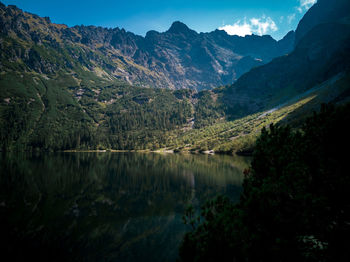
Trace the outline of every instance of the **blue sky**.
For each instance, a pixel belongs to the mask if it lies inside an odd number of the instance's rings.
[[[13,4],[26,11],[43,16],[49,16],[54,23],[63,23],[69,26],[80,25],[93,25],[107,27],[119,27],[143,36],[148,30],[166,31],[174,21],[181,21],[198,32],[208,32],[220,28],[231,34],[243,35],[248,34],[269,34],[278,39],[282,38],[288,31],[295,29],[300,19],[316,0],[217,0],[210,1],[206,0],[153,0],[147,1],[133,0],[31,0],[0,0],[6,5]]]

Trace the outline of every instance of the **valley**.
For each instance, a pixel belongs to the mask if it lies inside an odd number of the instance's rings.
[[[267,36],[229,36],[226,32],[218,30],[210,33],[199,34],[180,22],[174,22],[170,29],[162,34],[151,30],[144,38],[118,28],[112,29],[78,26],[72,28],[51,23],[49,19],[25,12],[13,6],[1,5],[1,28],[0,121],[1,150],[44,150],[49,151],[82,150],[154,150],[236,152],[251,151],[256,137],[262,127],[273,123],[284,122],[293,113],[295,118],[301,118],[300,108],[317,111],[320,103],[329,102],[343,103],[348,101],[346,82],[348,78],[350,50],[350,26],[345,17],[321,24],[308,32],[294,44],[294,34],[298,35],[305,22],[301,21],[296,33],[292,32],[278,42]],[[323,85],[328,95],[316,94],[312,98],[303,96],[307,91]],[[326,83],[338,76],[336,83],[331,84],[332,92]],[[277,106],[278,110],[261,115]]]
[[[32,13],[11,4],[0,4],[0,252],[16,261],[161,261],[316,262],[350,261],[349,246],[350,220],[348,155],[340,152],[349,148],[350,86],[350,0],[266,1],[247,1],[214,1],[186,2],[140,1],[71,2],[57,1],[30,3],[39,10],[48,10],[57,16],[51,19],[44,12]],[[204,32],[194,30],[179,20],[182,14],[193,23],[202,6],[218,15],[229,11],[241,17],[232,24],[212,25],[213,21],[201,13]],[[153,25],[160,30],[148,30],[142,36],[114,26],[115,21],[136,23],[139,30]],[[74,25],[72,18],[86,19],[105,18],[114,22],[92,25]],[[171,5],[177,6],[175,19],[165,26],[155,23],[172,12]],[[155,13],[161,9],[161,14],[146,18],[135,10],[148,8]],[[268,12],[259,18],[251,10],[261,13]],[[75,6],[80,11],[69,17]],[[51,21],[61,21],[67,19],[67,25]]]

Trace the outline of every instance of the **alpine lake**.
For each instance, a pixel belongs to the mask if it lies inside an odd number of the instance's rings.
[[[191,228],[183,223],[183,215],[187,206],[192,205],[197,210],[207,201],[218,195],[225,195],[234,201],[238,201],[242,190],[243,170],[249,167],[251,159],[247,157],[220,155],[143,153],[74,153],[18,154],[0,153],[0,246],[3,254],[11,255],[13,260],[34,258],[39,261],[176,261],[180,244],[185,233]]]

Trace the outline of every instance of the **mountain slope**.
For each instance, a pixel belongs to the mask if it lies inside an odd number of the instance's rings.
[[[328,80],[337,75],[346,75],[350,69],[350,24],[348,19],[350,16],[350,9],[342,10],[342,12],[346,11],[348,16],[325,23],[321,22],[310,29],[298,42],[293,52],[289,54],[275,59],[269,63],[260,67],[256,68],[245,74],[235,83],[227,89],[223,99],[233,117],[238,117],[245,114],[253,113],[275,107],[304,92]],[[329,1],[327,3],[331,2],[333,6],[343,6],[343,0]],[[315,17],[315,9],[311,8],[305,16],[308,17]],[[331,9],[323,9],[325,18],[327,13],[337,9],[338,8],[334,7]],[[301,35],[300,30],[304,31],[304,29],[297,29],[296,34]],[[304,28],[305,19],[299,28]],[[320,4],[324,2],[320,0]]]
[[[333,1],[325,0],[318,0],[316,4],[312,6],[308,12],[307,12],[299,23],[296,31],[295,42],[296,46],[300,41],[311,29],[317,25],[325,23],[334,22],[344,22],[349,18],[350,2],[347,0],[337,0]]]
[[[0,93],[0,150],[32,150],[101,149],[109,148],[129,150],[133,149],[156,148],[162,147],[168,138],[165,132],[180,128],[186,124],[191,117],[192,111],[189,97],[191,92],[185,93],[163,89],[157,89],[134,87],[123,83],[113,82],[103,85],[77,86],[74,78],[68,74],[62,74],[54,79],[49,79],[38,74],[28,73],[9,73],[0,76],[0,85],[3,92]],[[86,77],[85,82],[95,81],[92,73],[90,79]]]
[[[187,88],[198,90],[211,88],[232,83],[241,75],[254,67],[269,61],[273,58],[290,52],[294,41],[294,33],[290,33],[288,37],[278,42],[268,36],[249,36],[245,37],[229,36],[223,31],[217,31],[199,34],[180,22],[174,22],[168,31],[161,33],[154,31],[148,32],[145,37],[138,36],[119,28],[110,29],[92,26],[79,26],[71,27],[51,23],[49,18],[44,18],[23,11],[14,6],[6,6],[0,3],[0,46],[1,54],[0,71],[33,71],[39,73],[52,74],[58,70],[64,70],[78,75],[77,68],[92,72],[108,80],[117,79],[123,80],[133,85],[174,89]]]

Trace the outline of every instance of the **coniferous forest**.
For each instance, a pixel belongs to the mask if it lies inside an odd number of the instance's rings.
[[[207,202],[198,214],[189,206],[184,219],[193,229],[186,234],[180,250],[181,261],[343,261],[348,261],[350,256],[348,235],[350,231],[350,215],[349,194],[350,178],[348,174],[348,154],[343,154],[349,145],[349,126],[343,124],[350,120],[350,104],[339,108],[323,105],[320,112],[307,119],[300,130],[294,132],[289,126],[277,126],[271,125],[269,129],[263,129],[256,143],[251,168],[244,171],[245,178],[239,204],[235,204],[226,198],[221,196]]]

